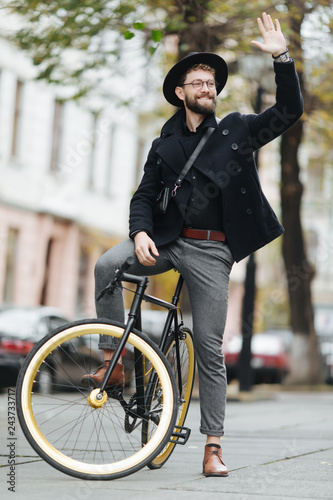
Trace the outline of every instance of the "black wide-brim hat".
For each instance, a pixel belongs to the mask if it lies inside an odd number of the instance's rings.
[[[215,70],[215,79],[217,83],[217,95],[221,92],[225,85],[228,77],[228,66],[224,59],[216,54],[208,52],[192,52],[176,63],[169,71],[165,78],[163,86],[163,93],[167,101],[174,106],[181,107],[183,106],[183,101],[176,96],[175,89],[178,85],[181,77],[188,69],[197,64],[203,64],[208,65]]]

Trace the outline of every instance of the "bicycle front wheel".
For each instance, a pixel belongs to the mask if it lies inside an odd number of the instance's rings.
[[[125,368],[125,388],[111,387],[96,399],[96,392],[83,386],[80,381],[83,375],[90,373],[101,361],[101,352],[98,348],[99,335],[107,335],[120,339],[124,332],[125,324],[103,320],[87,320],[69,324],[46,336],[29,354],[19,374],[17,385],[17,404],[19,420],[24,434],[35,451],[48,463],[59,470],[76,478],[105,480],[119,478],[135,472],[150,462],[165,446],[174,427],[177,414],[175,395],[175,380],[166,358],[151,341],[135,330],[130,335],[122,354],[122,362]],[[152,405],[146,406],[146,389],[153,372],[160,388],[160,398]],[[141,440],[142,424],[154,417],[154,431],[143,448]],[[52,374],[52,391],[39,390],[39,379],[46,369]]]
[[[169,336],[164,350],[166,358],[169,362],[176,381],[177,401],[177,413],[175,433],[180,432],[182,426],[184,426],[190,403],[194,380],[195,372],[195,358],[192,332],[187,328],[181,327],[179,331],[179,351],[180,375],[178,368],[176,342],[175,333],[171,332]],[[150,469],[157,469],[163,466],[169,458],[173,451],[176,445],[176,437],[173,437],[174,442],[169,441],[157,456],[147,464]],[[149,442],[150,437],[154,430],[155,425],[154,421],[144,421],[142,428],[142,436],[143,444]],[[149,406],[153,407],[159,390],[158,384],[155,380],[155,388],[151,391],[151,395],[147,402]]]

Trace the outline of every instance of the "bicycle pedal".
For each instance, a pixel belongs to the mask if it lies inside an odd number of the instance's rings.
[[[170,443],[184,445],[186,444],[189,438],[191,433],[191,429],[186,427],[176,425],[174,431],[171,435],[169,441]],[[176,438],[177,439],[172,439],[172,438]]]

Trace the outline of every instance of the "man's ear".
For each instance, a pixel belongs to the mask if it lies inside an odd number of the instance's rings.
[[[182,87],[177,86],[175,89],[175,93],[178,98],[183,101],[184,101],[184,92]]]

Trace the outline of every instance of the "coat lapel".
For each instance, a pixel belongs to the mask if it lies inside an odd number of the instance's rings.
[[[165,124],[162,130],[166,135],[160,142],[156,150],[157,154],[161,157],[176,174],[179,174],[200,140],[200,136],[194,143],[192,136],[188,137],[184,136],[180,133],[183,119],[180,110]],[[223,143],[224,137],[219,131],[223,125],[224,119],[210,137],[195,162],[195,167],[210,178],[215,181],[217,172],[224,163],[221,158],[221,143]]]
[[[176,174],[179,174],[184,166],[187,160],[184,149],[179,138],[174,136],[169,137],[165,138],[161,141],[156,150],[157,154],[161,157],[164,162],[167,163],[170,168],[175,171]]]

